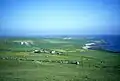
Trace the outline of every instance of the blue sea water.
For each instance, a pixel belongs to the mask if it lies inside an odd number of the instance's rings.
[[[120,52],[120,35],[103,35],[99,36],[95,36],[95,39],[103,40],[107,43],[102,44],[101,47],[103,49],[109,51],[116,52]]]

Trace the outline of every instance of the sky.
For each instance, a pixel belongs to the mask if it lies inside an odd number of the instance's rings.
[[[44,35],[88,35],[109,34],[120,34],[120,22],[119,24],[120,18],[120,1],[118,0],[0,0],[0,35],[3,36],[7,36],[5,35],[12,36],[25,36]]]

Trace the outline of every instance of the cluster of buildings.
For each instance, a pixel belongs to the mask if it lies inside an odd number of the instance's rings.
[[[37,50],[37,49],[32,52],[37,53],[44,53],[57,54],[63,54],[63,52],[55,51],[56,50],[44,49]]]

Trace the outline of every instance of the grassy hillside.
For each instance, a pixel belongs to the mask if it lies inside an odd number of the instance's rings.
[[[90,40],[86,39],[71,39],[67,40],[60,38],[1,38],[0,41],[0,81],[120,81],[120,54],[118,53],[112,53],[104,51],[96,50],[88,50],[82,49],[82,46],[88,42]],[[46,49],[62,52],[62,54],[61,54],[53,53],[55,54],[49,53],[34,53],[33,51],[37,49],[38,50],[42,49]],[[21,41],[22,42],[24,42],[23,46],[22,44]],[[79,62],[79,64],[76,64],[76,62]],[[25,43],[27,41],[28,44]]]

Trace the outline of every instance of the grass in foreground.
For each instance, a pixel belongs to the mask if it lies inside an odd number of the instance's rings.
[[[0,47],[0,49],[5,49],[3,50],[12,49],[8,51],[1,51],[0,54],[0,81],[120,81],[120,76],[119,78],[120,72],[120,62],[119,64],[120,59],[120,55],[118,54],[106,52],[105,51],[91,50],[79,51],[81,50],[80,46],[86,42],[84,41],[88,41],[82,39],[80,43],[79,44],[78,39],[73,41],[74,40],[70,41],[67,40],[67,43],[63,42],[57,39],[57,43],[56,43],[56,39],[50,39],[50,41],[53,40],[52,43],[50,42],[47,42],[43,40],[36,39],[32,39],[32,40],[34,44],[30,46],[22,46],[18,44],[13,44],[15,43],[11,42],[17,39],[10,39],[12,40],[7,39],[8,43],[7,44],[2,41],[1,42],[2,47]],[[66,53],[64,55],[48,54],[44,53],[40,53],[36,54],[32,52],[35,49],[41,48],[43,46],[45,48],[54,49],[58,51],[61,50]],[[75,61],[79,61],[80,63],[79,65],[73,64],[75,63],[63,63],[65,61],[73,62]],[[58,61],[63,61],[62,63],[60,62]],[[78,45],[80,45],[79,49],[78,46]],[[20,39],[23,40],[25,39]],[[54,42],[55,40],[55,43],[53,43]],[[50,61],[45,61],[48,60]]]

